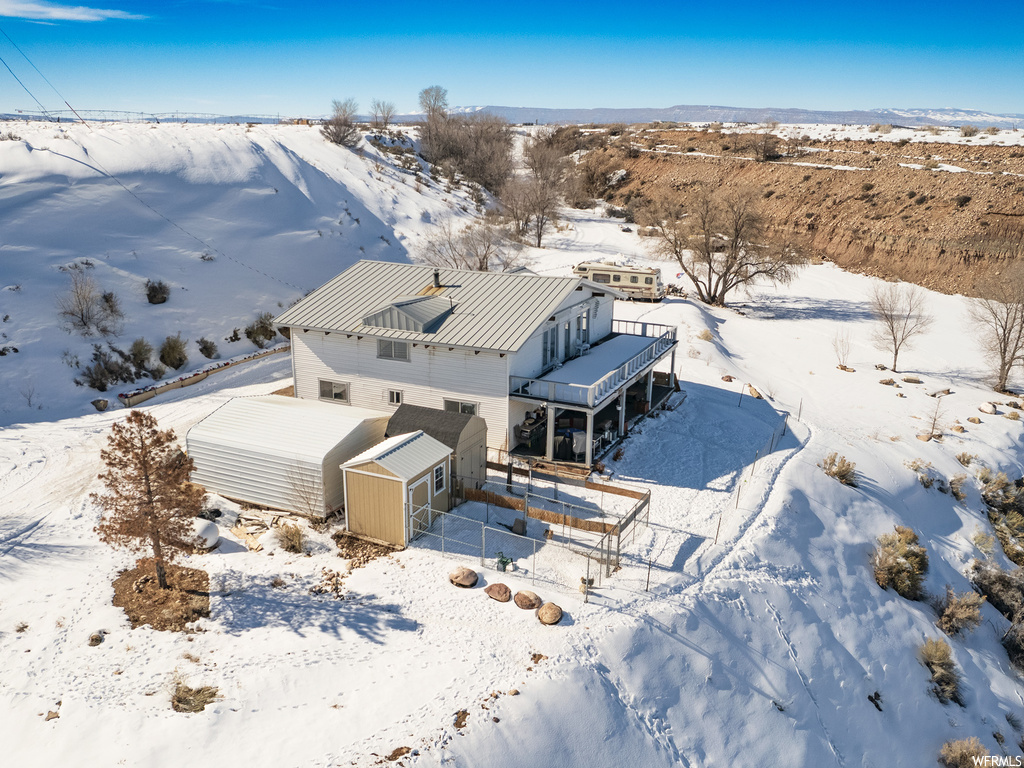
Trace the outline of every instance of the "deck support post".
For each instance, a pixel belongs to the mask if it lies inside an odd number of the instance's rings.
[[[555,407],[551,405],[546,405],[546,422],[547,426],[546,433],[546,442],[545,457],[548,462],[553,460],[554,443],[555,433],[555,417],[556,411]]]
[[[586,436],[585,459],[585,464],[589,470],[593,462],[594,416],[594,412],[590,410],[586,412]]]

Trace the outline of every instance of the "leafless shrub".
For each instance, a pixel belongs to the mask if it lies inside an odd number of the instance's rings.
[[[162,304],[166,302],[170,293],[170,289],[166,282],[160,280],[154,281],[148,279],[145,286],[147,299],[150,304]]]
[[[902,526],[895,526],[895,532],[878,536],[878,542],[873,555],[873,566],[876,583],[885,590],[891,588],[906,599],[917,600],[922,597],[921,585],[928,568],[928,558],[925,548],[919,544],[918,536],[912,529]]]
[[[698,338],[703,341],[710,342],[714,340],[714,337],[710,329],[705,328],[698,334]]]
[[[992,368],[994,390],[1001,392],[1006,391],[1008,379],[1014,368],[1024,363],[1024,266],[1012,260],[999,275],[986,277],[977,285],[980,297],[972,299],[969,308],[969,315],[981,338],[981,345]],[[1016,253],[1018,258],[1024,253]]]
[[[837,479],[840,483],[852,487],[857,487],[856,476],[856,464],[847,460],[844,456],[840,456],[837,452],[833,452],[827,455],[820,466],[827,476]]]
[[[932,691],[943,705],[951,701],[963,706],[959,691],[960,681],[960,675],[952,658],[952,653],[949,644],[939,639],[928,639],[919,648],[919,660],[931,672]]]
[[[974,560],[971,566],[969,574],[972,582],[991,605],[1011,622],[1024,607],[1024,569],[1018,568],[1008,571],[1001,568],[995,562],[988,560]]]
[[[979,127],[969,124],[965,124],[960,127],[960,137],[971,137],[976,136],[979,132]]]
[[[972,630],[981,624],[980,606],[985,601],[982,596],[972,591],[958,594],[954,592],[952,586],[947,584],[944,596],[937,601],[936,608],[939,614],[937,626],[948,635],[957,635],[966,630]]]
[[[66,292],[57,296],[57,305],[58,313],[68,328],[87,336],[95,334],[106,335],[116,335],[120,332],[121,322],[124,316],[119,300],[114,292],[103,292],[92,277],[83,273],[80,269],[69,269],[71,284]]]
[[[832,345],[840,368],[846,368],[850,352],[850,335],[848,330],[837,330],[833,338]]]
[[[355,119],[358,108],[357,102],[352,97],[341,101],[335,99],[332,103],[332,115],[324,122],[321,133],[329,142],[346,147],[353,147],[358,143],[360,136],[358,129],[355,124]]]
[[[386,130],[396,113],[396,108],[394,103],[390,101],[385,101],[378,99],[373,99],[371,102],[370,112],[375,126],[378,126]]]
[[[966,495],[963,490],[963,486],[967,479],[967,474],[959,473],[950,478],[949,485],[950,493],[957,501],[962,502],[966,499]]]
[[[455,218],[449,217],[439,222],[431,231],[426,240],[422,261],[434,266],[481,271],[505,271],[518,265],[521,261],[521,245],[510,238],[502,228],[486,222],[478,221],[461,228],[457,226]]]
[[[971,454],[967,452],[962,452],[955,455],[958,462],[965,467],[970,467],[971,463],[978,458],[977,455]]]
[[[1000,131],[999,127],[993,126],[989,126],[984,129],[984,133],[988,135],[998,135]]]

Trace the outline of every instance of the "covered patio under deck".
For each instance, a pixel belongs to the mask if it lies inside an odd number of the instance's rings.
[[[568,361],[538,379],[511,377],[510,392],[512,399],[526,402],[530,408],[540,407],[541,416],[515,427],[516,445],[512,454],[583,464],[589,468],[596,456],[621,439],[628,423],[662,403],[675,388],[675,328],[658,324],[616,321],[615,333],[590,348],[586,354]],[[670,359],[669,372],[659,374],[659,384],[655,384],[655,365],[666,358]]]

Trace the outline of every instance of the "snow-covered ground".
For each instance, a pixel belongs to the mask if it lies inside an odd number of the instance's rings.
[[[874,280],[825,265],[806,267],[790,286],[759,289],[725,310],[676,297],[657,304],[617,304],[617,317],[677,325],[681,342],[676,364],[687,396],[683,405],[643,424],[610,467],[618,480],[652,489],[651,523],[627,543],[622,570],[589,595],[520,574],[500,575],[513,589],[532,588],[567,612],[560,626],[542,627],[533,614],[448,585],[447,573],[461,561],[419,545],[351,573],[343,602],[308,594],[323,568],[343,568],[327,535],[311,533],[311,556],[289,555],[272,544],[253,554],[227,535],[219,550],[187,560],[211,573],[212,616],[190,635],[134,629],[111,603],[111,580],[131,559],[97,542],[91,502],[105,434],[124,409],[95,413],[59,358],[64,347],[89,344],[57,329],[51,297],[65,278],[55,266],[90,257],[98,278],[122,291],[134,335],[226,333],[260,310],[290,300],[363,255],[407,259],[430,219],[466,202],[434,186],[418,191],[366,157],[321,144],[312,129],[267,127],[121,126],[70,129],[72,140],[52,140],[53,127],[16,128],[36,149],[0,141],[0,196],[11,213],[2,246],[4,297],[5,329],[22,350],[0,359],[5,398],[0,450],[0,741],[10,765],[373,766],[401,746],[415,750],[402,762],[416,766],[679,765],[930,766],[944,740],[977,735],[993,754],[1002,754],[993,733],[1017,740],[1004,715],[1024,716],[1021,688],[998,641],[1007,622],[987,604],[982,627],[950,644],[965,678],[965,707],[941,704],[928,694],[928,674],[914,654],[924,638],[940,636],[932,608],[878,589],[868,567],[871,543],[898,522],[916,528],[931,557],[927,591],[968,587],[963,571],[977,552],[970,536],[988,526],[973,479],[964,504],[921,483],[904,462],[921,458],[946,478],[962,471],[955,454],[970,452],[993,468],[1021,474],[1021,422],[977,412],[989,392],[981,352],[962,297],[927,294],[935,327],[901,357],[901,368],[925,383],[882,386],[867,299]],[[273,392],[289,383],[287,357],[274,355],[158,397],[142,406],[179,434],[232,396]],[[639,238],[596,212],[581,211],[529,255],[537,272],[563,275],[584,259],[613,258],[649,263]],[[204,263],[179,232],[83,164],[95,156],[141,197],[226,254]],[[197,715],[173,713],[168,688],[176,669],[189,683],[218,686],[222,698]],[[857,463],[859,488],[842,486],[816,466],[832,450]],[[126,288],[154,275],[176,283],[170,302],[154,308]],[[938,443],[914,439],[930,426],[938,403],[940,424],[968,427]],[[851,334],[850,373],[837,370],[832,338],[841,330]],[[35,380],[42,409],[27,406],[17,387],[26,377]],[[108,631],[103,644],[89,647],[89,634]],[[769,399],[741,394],[749,382]],[[938,401],[927,393],[948,388],[952,393]],[[879,691],[882,713],[866,698]]]

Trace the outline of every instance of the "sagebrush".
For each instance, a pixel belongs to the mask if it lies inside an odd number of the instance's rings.
[[[938,599],[936,606],[939,616],[936,623],[939,628],[948,635],[953,636],[961,633],[965,630],[971,631],[981,624],[980,608],[985,599],[976,592],[955,593],[951,585],[947,584],[944,596]]]
[[[913,600],[921,599],[923,594],[921,586],[928,569],[928,556],[925,548],[919,544],[918,536],[911,528],[896,525],[894,532],[879,536],[873,556],[873,566],[876,583],[884,589],[892,589],[903,597]]]
[[[970,738],[948,741],[942,746],[938,762],[946,768],[972,768],[981,764],[979,760],[989,754],[977,737],[968,737]]]
[[[960,675],[956,668],[949,644],[942,640],[936,639],[927,639],[920,647],[918,652],[920,661],[931,672],[932,691],[943,705],[951,701],[963,706],[960,694]]]
[[[840,456],[837,452],[833,452],[827,455],[820,466],[824,470],[825,474],[836,479],[843,484],[848,486],[857,487],[856,476],[856,464],[847,460],[844,456]]]
[[[277,528],[277,536],[280,546],[286,551],[291,553],[300,554],[304,553],[305,549],[305,536],[303,530],[299,525],[286,523]]]

